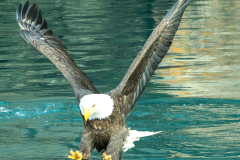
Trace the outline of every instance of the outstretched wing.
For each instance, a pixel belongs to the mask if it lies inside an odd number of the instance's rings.
[[[67,52],[67,48],[63,45],[61,40],[53,35],[52,31],[47,27],[47,23],[44,19],[43,21],[41,11],[38,7],[36,3],[32,4],[28,9],[29,4],[29,0],[27,0],[22,7],[21,3],[17,8],[16,15],[16,19],[20,27],[20,33],[23,38],[34,47],[38,50],[50,60],[62,73],[69,82],[73,88],[76,96],[78,100],[85,94],[94,93],[99,93],[97,89],[95,88],[93,84],[85,74],[84,72],[79,69],[70,56]]]
[[[146,42],[142,49],[133,62],[124,77],[120,84],[113,90],[113,94],[123,95],[123,109],[126,116],[133,110],[136,103],[139,97],[146,87],[149,81],[155,70],[166,54],[168,50],[172,43],[172,41],[180,23],[183,13],[186,8],[192,0],[178,0],[156,28],[154,30]]]

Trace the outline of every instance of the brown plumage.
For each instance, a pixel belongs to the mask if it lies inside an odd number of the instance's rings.
[[[84,131],[81,138],[80,151],[84,159],[89,159],[92,151],[95,147],[99,152],[106,149],[106,155],[111,155],[113,160],[121,160],[123,143],[127,135],[129,134],[125,122],[126,117],[133,109],[141,94],[146,87],[148,82],[161,61],[163,59],[172,43],[173,38],[177,30],[181,20],[182,15],[186,7],[190,4],[191,0],[178,0],[156,28],[154,30],[137,56],[131,65],[120,84],[114,89],[104,94],[109,95],[113,100],[114,104],[112,113],[109,117],[102,119],[84,120]],[[20,27],[20,34],[24,39],[48,58],[62,73],[74,89],[75,95],[79,104],[84,96],[91,94],[99,94],[98,90],[97,90],[84,72],[79,69],[67,52],[67,49],[59,38],[54,37],[52,31],[47,26],[47,22],[42,19],[41,11],[35,3],[28,8],[30,2],[27,0],[22,7],[21,3],[17,8],[16,17],[17,21]]]

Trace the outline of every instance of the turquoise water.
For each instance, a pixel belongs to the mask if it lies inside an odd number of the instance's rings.
[[[239,100],[202,99],[198,98],[153,98],[140,100],[135,110],[127,119],[127,125],[132,129],[146,131],[162,131],[164,132],[151,137],[142,138],[135,143],[136,147],[124,153],[123,159],[144,159],[179,158],[203,158],[238,157],[239,153],[240,141],[239,136],[240,128],[239,124],[240,104]],[[0,131],[1,137],[0,141],[1,159],[64,159],[70,148],[79,147],[80,137],[83,130],[82,120],[79,115],[78,107],[75,100],[58,100],[36,101],[26,101],[6,103],[1,102],[0,111],[1,122]],[[101,153],[94,151],[91,159],[101,159]]]
[[[191,158],[240,158],[240,152],[240,125],[239,121],[240,107],[240,65],[239,40],[240,4],[238,0],[227,1],[211,0],[199,0],[193,2],[187,9],[183,17],[179,30],[167,55],[155,73],[132,113],[127,117],[127,124],[131,129],[143,131],[162,131],[162,133],[150,137],[142,138],[136,143],[136,147],[124,153],[123,159],[142,159]],[[15,11],[18,4],[24,1],[1,1],[0,8],[0,135],[0,159],[64,159],[70,148],[78,147],[83,127],[82,121],[72,88],[57,69],[42,55],[21,38],[15,18]],[[43,14],[54,34],[63,40],[76,64],[87,74],[101,92],[105,92],[117,86],[136,55],[143,45],[151,32],[161,20],[176,0],[165,1],[161,0],[116,1],[112,0],[106,1],[87,0],[77,1],[44,1],[36,0],[29,3],[36,2],[42,10]],[[94,151],[90,159],[101,159],[101,154]]]

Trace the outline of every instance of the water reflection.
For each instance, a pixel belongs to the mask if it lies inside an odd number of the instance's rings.
[[[163,92],[185,97],[197,97],[220,98],[239,99],[240,95],[240,83],[239,79],[240,77],[239,70],[240,66],[238,62],[240,60],[239,47],[237,44],[240,43],[238,39],[240,33],[239,24],[239,9],[240,1],[233,1],[233,3],[223,3],[219,1],[197,1],[196,3],[188,7],[189,12],[185,13],[177,35],[167,57],[164,60],[164,62],[157,71],[157,76],[164,77],[160,82],[158,78],[153,81],[159,84],[166,84],[166,90],[162,88],[156,92]],[[174,67],[161,69],[163,65],[172,66]],[[154,21],[159,22],[156,17]],[[215,5],[209,5],[213,3]]]
[[[117,86],[134,58],[155,26],[160,22],[162,18],[175,1],[164,2],[160,1],[142,1],[141,3],[133,1],[113,1],[105,2],[101,1],[61,2],[54,1],[49,4],[48,2],[36,1],[43,10],[43,16],[47,19],[49,26],[54,32],[54,34],[60,37],[68,48],[70,53],[80,68],[86,72],[99,89],[100,91],[105,92]],[[240,30],[238,26],[239,18],[239,9],[240,2],[236,1],[231,1],[231,3],[227,3],[216,1],[195,1],[188,8],[183,17],[181,25],[168,54],[152,79],[148,88],[145,93],[149,94],[154,93],[159,93],[159,96],[174,95],[186,97],[197,97],[238,99],[240,83],[239,78],[239,71],[238,36]],[[72,89],[68,83],[57,69],[42,55],[29,45],[19,36],[18,27],[15,22],[14,13],[16,7],[10,2],[4,2],[6,7],[2,7],[2,21],[5,22],[1,27],[0,51],[1,91],[1,100],[11,101],[23,99],[36,99],[48,97],[74,97]]]

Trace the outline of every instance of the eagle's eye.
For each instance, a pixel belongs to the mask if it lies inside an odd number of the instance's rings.
[[[95,104],[91,107],[94,108],[95,108],[96,104]]]

